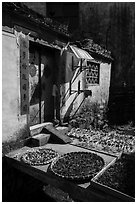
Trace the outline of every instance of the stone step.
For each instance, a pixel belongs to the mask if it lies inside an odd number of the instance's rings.
[[[61,133],[67,135],[67,134],[69,130],[69,128],[64,126],[59,126],[55,128]]]
[[[36,139],[34,140],[38,140],[36,142],[39,146],[42,142],[42,145],[46,139],[47,138],[41,137],[43,136],[38,136],[40,134],[43,133],[41,134],[45,133],[44,134],[46,133],[51,134],[58,137],[60,139],[65,143],[70,143],[71,141],[71,139],[67,136],[68,128],[66,127],[59,126],[55,128],[53,125],[53,123],[49,122],[44,123],[40,124],[30,127],[30,133],[33,138],[35,135],[37,139]],[[43,131],[43,130],[47,130],[44,133]],[[38,137],[38,138],[37,137],[37,135]]]
[[[44,127],[49,126],[49,125],[53,126],[53,123],[49,122],[45,122],[45,123],[38,124],[30,127],[30,132],[31,136],[32,136],[40,134],[40,133]]]
[[[50,138],[50,134],[42,134],[44,133],[36,135],[31,138],[31,142],[32,146],[42,146],[48,143],[48,142]]]
[[[45,129],[50,133],[60,139],[65,143],[71,143],[71,139],[63,132],[61,132],[61,127],[59,132],[59,130],[56,130],[58,129],[50,125],[49,126],[45,126],[44,129]],[[63,131],[65,130],[63,129],[62,129]]]

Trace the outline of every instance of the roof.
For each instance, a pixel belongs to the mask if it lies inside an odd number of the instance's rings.
[[[9,12],[20,15],[20,16],[25,17],[34,22],[41,25],[41,26],[45,26],[45,27],[50,29],[56,32],[58,32],[64,35],[69,37],[68,28],[68,26],[64,24],[58,23],[60,22],[55,21],[50,18],[45,17],[42,15],[36,12],[29,8],[21,2],[3,2],[2,5],[2,9],[8,9]]]
[[[79,48],[74,46],[70,46],[70,47],[76,56],[77,58],[88,59],[86,60],[93,59],[88,52],[83,50]]]
[[[89,60],[93,62],[98,63],[88,52],[75,46],[69,45],[69,46],[75,55],[78,59],[84,59]]]
[[[99,45],[95,43],[94,42],[92,39],[83,39],[85,40],[75,42],[75,44],[79,46],[80,48],[92,54],[93,53],[101,56],[108,59],[112,60],[111,54],[112,53]]]

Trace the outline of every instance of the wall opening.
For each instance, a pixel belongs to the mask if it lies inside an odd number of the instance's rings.
[[[54,49],[49,48],[45,46],[42,46],[38,44],[30,42],[29,55],[29,101],[30,107],[29,106],[30,117],[30,126],[48,121],[49,122],[53,121],[54,117],[54,109],[55,107],[53,93],[52,95],[53,89],[53,85],[57,83],[58,73],[58,67],[56,63],[56,52],[59,52]]]

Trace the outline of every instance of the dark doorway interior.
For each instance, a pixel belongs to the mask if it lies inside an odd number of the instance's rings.
[[[57,84],[58,74],[58,67],[56,64],[56,52],[58,52],[54,49],[49,48],[45,46],[41,46],[35,43],[30,43],[29,56],[29,92],[30,112],[30,124],[31,126],[37,124],[48,121],[49,122],[53,120],[54,116],[54,98],[52,95],[53,88],[53,84]]]

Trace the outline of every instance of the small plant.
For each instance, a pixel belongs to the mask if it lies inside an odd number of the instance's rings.
[[[82,107],[79,112],[74,116],[70,122],[70,124],[74,127],[79,128],[77,127],[84,129],[88,129],[97,128],[102,129],[105,125],[106,127],[107,122],[107,118],[106,114],[107,110],[107,104],[103,103],[102,104],[97,102],[91,102],[89,99],[85,101]]]

